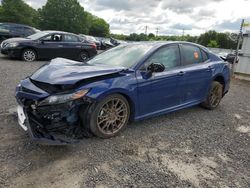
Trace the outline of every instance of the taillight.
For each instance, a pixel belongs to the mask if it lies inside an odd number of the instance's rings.
[[[94,43],[90,46],[95,49],[97,48],[97,47],[95,43]]]

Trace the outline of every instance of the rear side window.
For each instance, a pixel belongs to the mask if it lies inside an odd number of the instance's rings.
[[[64,35],[64,41],[67,42],[78,42],[78,38],[76,36],[70,35]]]
[[[202,56],[201,53],[200,48],[197,47],[192,45],[183,44],[181,45],[182,59],[182,63],[183,65],[187,65],[199,63],[203,62]]]
[[[4,24],[0,24],[0,32],[9,32],[9,26]]]
[[[34,32],[31,28],[25,27],[23,27],[23,33],[26,37],[27,36],[34,34]]]
[[[23,28],[20,26],[14,25],[10,25],[10,32],[14,34],[22,34],[23,32]]]
[[[202,50],[201,51],[203,59],[203,62],[207,61],[209,58],[206,52]]]

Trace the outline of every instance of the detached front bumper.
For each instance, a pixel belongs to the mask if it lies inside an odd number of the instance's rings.
[[[21,108],[18,113],[19,125],[23,124],[22,128],[28,132],[32,140],[41,143],[52,145],[63,145],[78,142],[82,138],[89,135],[89,131],[86,127],[85,122],[87,122],[87,116],[85,116],[92,102],[89,98],[79,99],[78,100],[56,105],[40,106],[37,105],[37,101],[44,98],[46,96],[46,92],[42,93],[38,92],[38,88],[29,81],[29,79],[24,79],[21,83],[16,90],[16,98],[19,105],[19,109]]]

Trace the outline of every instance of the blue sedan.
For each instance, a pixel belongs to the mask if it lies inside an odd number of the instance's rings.
[[[152,117],[200,104],[204,107],[211,110],[215,109],[219,104],[224,95],[228,92],[230,81],[230,70],[228,64],[219,57],[209,51],[204,47],[196,44],[185,42],[145,42],[143,43],[134,43],[121,45],[98,55],[86,63],[82,63],[61,58],[54,59],[49,63],[43,66],[32,75],[22,80],[16,89],[16,98],[18,102],[18,121],[20,126],[30,134],[31,138],[37,141],[55,144],[65,144],[75,142],[84,137],[94,135],[103,138],[109,138],[117,135],[124,129],[129,121],[136,121]]]

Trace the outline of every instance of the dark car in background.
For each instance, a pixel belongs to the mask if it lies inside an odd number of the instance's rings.
[[[100,48],[102,50],[107,50],[112,48],[116,46],[117,45],[115,45],[112,43],[110,38],[96,37],[97,40],[100,41],[101,45]]]
[[[0,23],[0,43],[4,40],[9,39],[7,38],[20,37],[26,37],[28,36],[36,33],[40,31],[39,30],[35,28],[25,25],[21,24],[9,23]]]
[[[99,48],[100,50],[101,44],[102,43],[95,38],[95,37],[87,35],[81,34],[78,35],[81,37],[86,41],[90,43],[92,43],[96,44],[98,50]]]
[[[1,44],[1,53],[10,56],[8,57],[19,58],[25,61],[34,61],[38,59],[52,59],[58,57],[66,58],[81,61],[85,61],[92,57],[96,55],[97,53],[96,45],[89,43],[85,42],[82,38],[75,34],[65,32],[57,31],[43,31],[30,36],[23,38],[14,38],[5,40]]]

